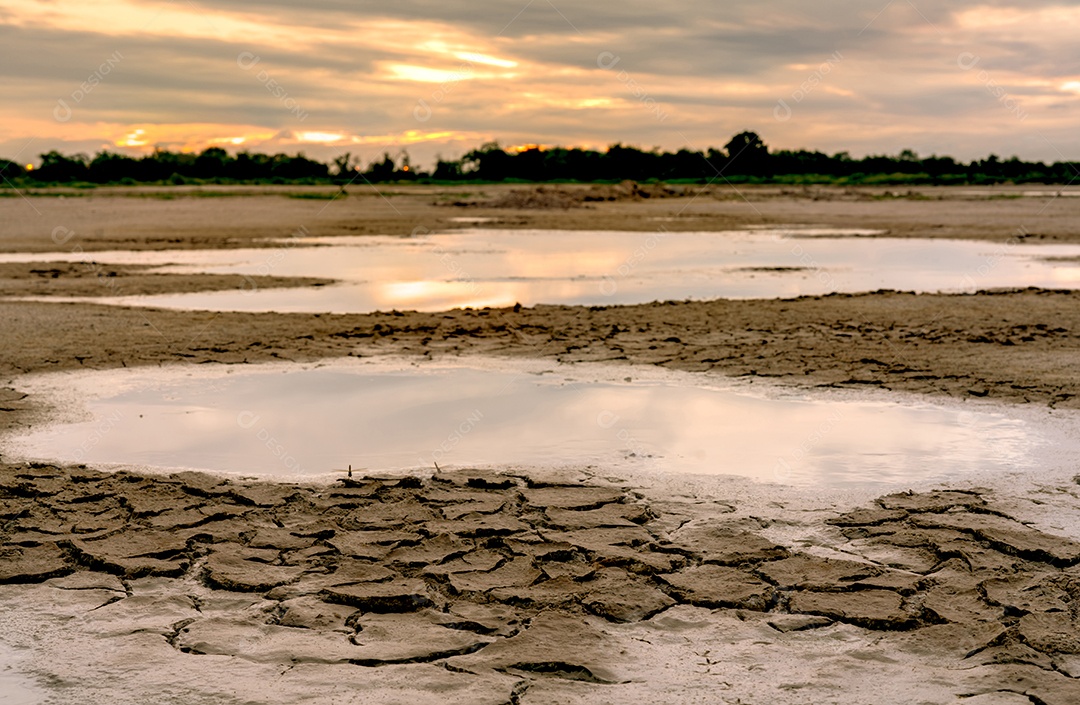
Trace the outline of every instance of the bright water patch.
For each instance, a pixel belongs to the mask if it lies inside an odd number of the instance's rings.
[[[1080,197],[1080,190],[1052,189],[1031,190],[1027,189],[1001,189],[988,188],[984,189],[954,190],[954,195],[970,196],[989,198],[1000,198],[1004,197],[1019,198],[1045,198],[1068,197]]]
[[[658,473],[737,475],[770,482],[831,487],[909,484],[932,479],[954,479],[975,472],[1003,472],[1033,468],[1044,439],[1027,422],[984,411],[787,393],[763,395],[717,378],[628,367],[526,365],[477,368],[463,365],[388,366],[384,363],[313,366],[255,366],[194,373],[188,368],[51,375],[20,380],[20,389],[43,392],[67,390],[73,399],[88,399],[89,418],[44,428],[6,443],[25,457],[88,463],[195,469],[283,477],[319,475],[349,466],[377,471],[482,466],[596,467]]]
[[[257,289],[253,280],[241,289],[209,293],[95,298],[97,302],[202,310],[359,313],[390,309],[432,311],[469,307],[551,304],[588,305],[634,304],[660,300],[728,298],[769,298],[892,289],[921,292],[966,291],[998,287],[1080,288],[1080,265],[1045,258],[1080,256],[1078,245],[1010,245],[970,241],[860,237],[874,232],[794,227],[787,229],[704,232],[531,231],[486,229],[407,237],[377,236],[293,239],[265,249],[115,252],[0,255],[0,262],[66,260],[160,265],[160,272],[320,277],[338,280],[338,285],[297,289]]]

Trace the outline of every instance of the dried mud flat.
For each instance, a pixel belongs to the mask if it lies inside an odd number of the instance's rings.
[[[626,487],[477,471],[442,472],[431,477],[352,478],[327,487],[245,482],[192,473],[155,477],[35,464],[0,468],[1,623],[9,639],[29,613],[47,624],[30,637],[37,652],[31,663],[58,702],[133,702],[153,691],[155,702],[295,702],[300,691],[325,702],[545,703],[550,702],[865,702],[1074,703],[1080,699],[1079,543],[1032,528],[1004,513],[989,490],[889,494],[862,508],[828,517],[815,530],[833,533],[832,557],[779,544],[763,535],[769,521],[747,517],[731,504],[711,502],[656,512],[645,495]]]

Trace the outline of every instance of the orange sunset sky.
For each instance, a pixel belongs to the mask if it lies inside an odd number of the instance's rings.
[[[616,142],[668,149],[722,146],[735,131],[756,129],[772,148],[814,148],[828,152],[895,153],[904,148],[971,159],[993,153],[1048,160],[1080,159],[1080,42],[1080,3],[920,1],[804,2],[793,0],[723,3],[692,0],[668,3],[640,0],[591,2],[482,0],[464,3],[316,0],[293,2],[102,0],[68,1],[0,0],[0,82],[0,156],[31,163],[46,150],[143,152],[159,147],[197,151],[214,144],[232,150],[301,152],[325,160],[347,151],[366,161],[407,148],[416,163],[430,164],[437,155],[456,157],[490,139],[508,146],[532,143],[600,147]]]

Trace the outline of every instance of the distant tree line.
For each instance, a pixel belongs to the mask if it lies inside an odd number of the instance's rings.
[[[328,183],[417,181],[424,182],[476,181],[549,182],[641,181],[698,182],[720,181],[777,183],[919,184],[1070,183],[1080,177],[1080,162],[1026,162],[1014,156],[1004,161],[995,155],[965,163],[948,156],[921,157],[909,149],[895,156],[875,155],[855,159],[845,151],[830,155],[814,150],[771,150],[754,131],[735,135],[722,149],[664,151],[614,144],[604,151],[575,148],[539,147],[508,151],[493,141],[469,152],[458,160],[439,159],[431,172],[413,169],[405,151],[393,157],[387,154],[363,168],[348,152],[326,164],[298,155],[240,152],[234,155],[214,146],[197,154],[159,150],[139,158],[103,151],[91,158],[84,154],[65,155],[55,151],[40,155],[42,164],[35,169],[0,158],[0,174],[3,186],[43,184]]]

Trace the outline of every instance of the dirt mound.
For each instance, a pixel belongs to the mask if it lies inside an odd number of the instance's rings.
[[[516,189],[498,198],[477,205],[494,208],[523,209],[567,209],[581,206],[583,202],[582,194],[571,190],[555,187],[540,186],[526,189]]]
[[[585,202],[596,202],[600,201],[613,202],[638,201],[648,199],[680,197],[686,195],[684,190],[674,188],[664,183],[642,184],[628,180],[615,185],[595,185],[582,197]]]
[[[513,190],[496,198],[486,200],[458,201],[448,204],[455,207],[474,207],[529,210],[560,209],[564,210],[583,206],[587,203],[608,202],[630,202],[651,199],[680,197],[686,195],[684,191],[661,183],[643,185],[633,181],[624,181],[615,185],[597,184],[587,188],[581,187],[565,187],[541,185]]]

